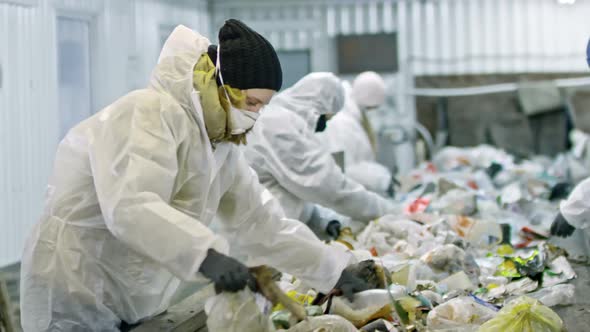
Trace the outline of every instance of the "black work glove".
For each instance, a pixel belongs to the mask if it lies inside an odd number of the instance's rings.
[[[390,182],[390,183],[386,192],[388,196],[394,198],[396,193],[396,186],[397,188],[401,187],[401,183],[394,177],[396,176],[392,176]]]
[[[316,124],[315,132],[322,132],[326,129],[327,125],[327,118],[326,114],[322,114],[318,119],[317,123]]]
[[[492,163],[489,167],[487,167],[485,171],[490,178],[493,179],[494,179],[497,174],[501,171],[503,170],[503,166],[497,163],[493,162]]]
[[[342,274],[335,287],[333,288],[341,290],[343,294],[348,300],[352,302],[354,294],[363,291],[368,290],[369,286],[366,281],[356,276],[349,271],[345,269]]]
[[[551,235],[555,235],[561,237],[568,237],[572,235],[575,230],[575,227],[574,227],[568,223],[561,213],[560,212],[553,222],[550,229]]]
[[[206,257],[198,270],[215,284],[215,288],[218,293],[222,291],[236,292],[241,290],[248,286],[251,290],[256,291],[256,282],[254,278],[250,273],[247,267],[235,259],[220,253],[212,249],[209,249]]]
[[[326,232],[331,238],[336,239],[339,237],[341,229],[341,223],[337,220],[331,220],[328,224],[326,228]]]
[[[564,182],[560,182],[551,188],[550,197],[549,195],[549,200],[554,201],[552,200],[564,199],[568,197],[572,189],[572,185],[570,183]]]

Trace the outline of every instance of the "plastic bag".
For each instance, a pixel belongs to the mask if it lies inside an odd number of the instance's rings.
[[[465,263],[465,254],[464,250],[452,244],[448,244],[443,246],[436,248],[430,251],[424,255],[420,258],[421,261],[427,264],[432,268],[439,270],[443,270],[452,273],[457,272],[462,270]]]
[[[466,191],[461,189],[452,189],[438,199],[433,201],[430,205],[430,209],[447,214],[464,215],[471,215],[475,213],[477,209],[477,203],[475,193]]]
[[[473,299],[469,297],[459,297],[453,299],[434,308],[427,316],[427,325],[431,330],[436,331],[446,330],[451,331],[474,331],[480,325],[496,316],[497,312],[489,308],[478,303]]]
[[[380,319],[372,322],[362,327],[359,331],[364,332],[379,332],[383,331],[392,332],[398,332],[398,331],[394,326],[393,324],[386,320],[382,319]]]
[[[560,305],[567,305],[575,303],[575,286],[571,284],[560,284],[547,288],[545,288],[533,293],[530,293],[529,296],[538,300],[545,305],[549,307]]]
[[[455,273],[463,270],[469,277],[474,284],[477,284],[480,273],[479,267],[471,255],[466,253],[464,250],[453,244],[448,244],[434,249],[421,257],[421,261],[425,263],[437,272],[443,271],[449,274]]]
[[[523,278],[505,285],[506,292],[511,295],[523,295],[530,292],[534,291],[538,288],[539,282],[528,278]]]
[[[388,215],[368,224],[366,228],[357,237],[359,246],[363,248],[374,248],[381,257],[390,253],[397,253],[401,254],[407,258],[415,257],[424,253],[433,248],[434,244],[434,237],[427,227],[410,220],[400,218],[396,216]]]
[[[330,308],[330,314],[337,315],[343,317],[354,325],[359,328],[376,319],[383,318],[390,319],[393,308],[392,304],[387,304],[381,307],[380,305],[367,307],[356,310],[350,307],[347,302],[339,297],[334,297],[332,300],[332,304]]]
[[[516,182],[507,186],[502,190],[501,197],[501,204],[513,204],[517,203],[521,200],[526,200],[531,199],[527,192],[523,189],[521,183]]]
[[[510,302],[500,311],[496,317],[483,324],[477,331],[480,332],[495,332],[499,331],[508,332],[561,332],[563,328],[563,322],[557,314],[549,308],[543,305],[537,300],[526,296],[522,296]]]
[[[257,302],[257,298],[248,288],[242,291],[234,293],[223,292],[207,300],[205,307],[205,311],[207,315],[207,326],[209,331],[224,332],[271,332],[275,331],[271,321],[266,315],[262,313]]]
[[[443,297],[439,294],[433,291],[429,290],[422,290],[424,291],[420,291],[420,295],[424,296],[431,303],[436,306],[442,303],[443,303]]]
[[[389,286],[389,291],[385,289],[372,289],[357,293],[354,296],[352,304],[345,299],[342,300],[346,303],[353,309],[357,310],[373,306],[377,306],[381,307],[388,304],[392,302],[392,298],[396,300],[407,295],[406,288],[407,287],[400,285],[393,284]]]
[[[466,274],[462,270],[440,281],[438,285],[443,290],[448,292],[456,290],[473,290],[476,288]]]
[[[493,244],[497,244],[502,238],[501,226],[496,222],[490,222],[460,215],[448,215],[446,219],[451,228],[462,238],[479,247],[488,247]]]
[[[270,319],[275,327],[279,329],[288,329],[296,325],[299,321],[292,313],[286,310],[282,310],[280,311],[275,311],[270,315]],[[308,306],[304,308],[306,313],[306,319],[310,317],[322,316],[325,310],[320,306],[314,306]]]
[[[299,323],[290,329],[285,331],[292,332],[308,332],[312,331],[331,332],[358,332],[357,328],[351,323],[345,319],[339,316],[333,315],[323,315],[325,316],[313,317]]]
[[[544,271],[543,282],[543,287],[549,287],[558,284],[567,282],[567,281],[577,277],[576,273],[569,262],[564,256],[560,256],[552,261],[549,265],[549,270]]]

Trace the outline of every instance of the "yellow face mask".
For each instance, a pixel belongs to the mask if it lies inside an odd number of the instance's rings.
[[[246,144],[245,134],[235,135],[231,134],[230,121],[231,114],[230,109],[231,105],[238,108],[244,108],[246,97],[242,91],[231,87],[227,85],[218,88],[215,73],[215,67],[207,54],[205,52],[194,67],[193,76],[193,83],[195,90],[199,91],[205,124],[208,136],[211,141],[228,141],[237,144]],[[228,102],[227,95],[230,99]]]

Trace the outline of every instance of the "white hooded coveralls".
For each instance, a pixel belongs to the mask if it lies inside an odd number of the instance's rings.
[[[304,213],[306,202],[318,204],[359,221],[368,221],[382,216],[393,209],[390,202],[376,194],[368,191],[362,186],[344,175],[325,146],[314,133],[319,115],[337,112],[343,106],[344,96],[340,80],[331,73],[313,73],[304,77],[293,86],[276,96],[262,113],[248,139],[248,144],[245,148],[245,154],[251,166],[257,173],[262,184],[271,191],[280,202],[287,217],[307,221]]]
[[[590,178],[588,178],[578,184],[571,193],[567,200],[562,201],[560,205],[560,211],[567,222],[576,228],[574,232],[571,236],[564,239],[554,238],[553,242],[565,248],[572,257],[581,260],[590,260]]]
[[[375,153],[365,130],[362,125],[362,116],[361,111],[352,97],[352,91],[349,83],[345,82],[343,84],[345,95],[345,101],[343,109],[339,112],[329,121],[325,131],[317,134],[320,139],[329,149],[331,153],[344,152],[345,170],[345,174],[361,184],[366,188],[374,192],[384,195],[387,191],[391,181],[391,172],[384,166],[376,162]]]
[[[210,44],[207,39],[185,27],[179,25],[166,41],[148,88],[129,93],[71,130],[59,146],[48,189],[44,213],[28,239],[22,261],[21,296],[22,323],[25,331],[114,331],[121,321],[134,323],[165,311],[179,288],[185,281],[206,281],[198,270],[210,247],[225,254],[229,249],[228,240],[248,256],[248,266],[266,264],[293,275],[324,292],[333,288],[351,255],[322,244],[308,228],[298,221],[285,219],[278,203],[259,183],[237,147],[230,143],[219,143],[214,150],[206,134],[198,92],[193,89],[192,77],[194,65]],[[220,234],[213,233],[207,226],[215,217],[220,223]]]

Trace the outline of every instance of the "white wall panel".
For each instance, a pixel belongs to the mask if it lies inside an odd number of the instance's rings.
[[[204,36],[211,39],[209,28],[210,24],[206,1],[192,1],[173,6],[168,2],[153,0],[135,0],[135,29],[136,33],[135,46],[132,56],[135,61],[136,72],[133,76],[135,80],[132,84],[132,88],[142,88],[148,85],[150,75],[157,62],[162,45],[159,36],[161,27],[168,27],[172,28],[177,25],[182,24],[200,33]]]
[[[133,88],[146,86],[148,76],[156,61],[161,46],[158,37],[158,30],[161,25],[183,23],[208,35],[210,24],[204,1],[134,0],[0,0],[0,128],[0,266],[20,260],[24,240],[32,226],[40,216],[44,194],[59,139],[59,115],[57,95],[56,20],[57,15],[88,20],[91,24],[91,68],[93,111],[98,110]]]
[[[54,107],[56,100],[47,77],[55,73],[55,68],[50,68],[36,56],[43,53],[46,61],[55,60],[54,49],[44,38],[45,34],[44,26],[48,21],[45,15],[48,9],[44,6],[30,7],[0,3],[0,64],[2,68],[2,85],[0,89],[0,266],[19,260],[22,250],[23,237],[39,215],[44,187],[47,180],[48,170],[44,166],[51,158],[51,151],[55,148],[56,140],[45,140],[47,136],[57,135],[57,120]]]

